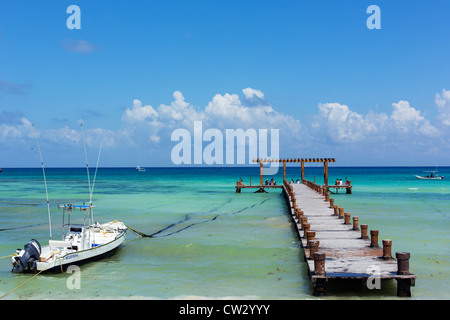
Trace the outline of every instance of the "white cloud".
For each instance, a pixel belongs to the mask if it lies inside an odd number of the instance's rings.
[[[393,111],[390,116],[384,113],[376,113],[371,111],[364,115],[351,110],[348,106],[337,103],[323,103],[318,104],[319,114],[312,126],[316,133],[326,132],[328,138],[337,143],[352,143],[368,141],[372,142],[398,139],[419,137],[435,137],[440,134],[439,130],[431,124],[429,120],[422,116],[420,111],[410,106],[409,101],[401,101],[392,104]]]
[[[249,88],[245,88],[247,89],[243,89],[243,92],[247,99],[250,99],[254,97],[255,96],[261,99],[265,98],[264,97],[264,94],[260,90]]]
[[[427,136],[431,137],[439,135],[439,130],[429,123],[431,122],[422,116],[420,111],[410,106],[409,101],[400,101],[392,104],[394,110],[391,115],[391,119],[393,122],[394,130],[397,130],[403,133],[416,133]]]
[[[10,124],[4,123],[0,124],[0,141],[7,142],[13,140],[33,137],[33,127],[31,122],[25,117],[21,117],[19,124]]]
[[[335,142],[341,143],[356,142],[362,141],[370,136],[378,133],[383,128],[388,116],[382,113],[378,114],[371,112],[364,116],[356,112],[350,110],[348,106],[337,103],[318,104],[319,112],[319,123],[315,123],[314,127],[327,132],[329,137]]]
[[[140,101],[136,99],[134,100],[133,101],[133,106],[130,108],[126,108],[124,115],[123,114],[122,119],[123,121],[132,123],[137,122],[148,120],[150,120],[158,117],[158,113],[156,111],[151,105],[147,105],[143,106],[141,101]]]
[[[176,91],[172,94],[174,99],[169,105],[161,104],[156,110],[149,105],[143,106],[139,100],[134,100],[132,108],[127,108],[122,118],[126,126],[131,127],[134,137],[146,134],[152,142],[157,142],[161,141],[161,135],[166,135],[170,138],[170,132],[178,128],[184,128],[192,131],[194,121],[202,121],[204,129],[209,128],[216,128],[220,130],[239,128],[270,129],[280,129],[286,132],[295,133],[300,130],[300,121],[290,116],[275,111],[267,101],[260,99],[265,96],[260,90],[256,90],[249,88],[243,89],[244,95],[244,102],[240,99],[238,95],[229,93],[221,94],[216,94],[207,104],[204,108],[196,108],[186,101],[183,95],[180,91]],[[246,105],[249,99],[254,99],[255,97],[262,100],[256,105],[250,102],[251,107]]]
[[[447,90],[443,89],[441,94],[437,93],[435,97],[435,102],[437,106],[440,113],[439,117],[443,124],[447,126],[450,126],[450,90]]]
[[[159,120],[168,123],[172,124],[174,123],[188,125],[194,121],[199,120],[203,120],[204,115],[196,110],[192,105],[185,101],[183,94],[179,91],[175,91],[173,94],[174,100],[170,105],[161,104],[158,108]]]
[[[210,117],[231,121],[236,121],[240,123],[244,122],[248,122],[253,119],[249,116],[248,107],[243,106],[237,94],[231,94],[227,93],[223,95],[217,93],[205,108],[206,114]]]
[[[445,148],[447,129],[450,124],[450,91],[444,90],[436,96],[435,101],[442,123],[432,124],[420,110],[404,100],[393,103],[390,114],[370,111],[366,113],[357,112],[347,105],[338,103],[319,103],[317,113],[312,116],[312,121],[302,120],[305,124],[293,116],[279,111],[270,104],[261,90],[245,88],[240,95],[233,93],[219,93],[215,95],[201,107],[194,106],[188,102],[180,91],[175,91],[171,103],[161,104],[155,108],[136,99],[132,101],[131,106],[125,109],[121,117],[122,127],[116,131],[105,128],[86,128],[85,133],[87,147],[98,147],[102,140],[104,146],[113,150],[139,150],[144,158],[150,152],[164,152],[174,146],[169,142],[172,131],[179,128],[187,129],[192,133],[194,121],[202,121],[204,131],[212,127],[224,133],[226,129],[279,129],[280,139],[280,155],[295,156],[299,154],[328,153],[358,150],[362,155],[385,154],[397,150],[408,152]],[[0,115],[0,145],[13,146],[19,142],[26,146],[35,139],[32,125],[22,112],[10,112],[2,111]],[[52,145],[54,148],[79,146],[81,142],[81,130],[67,125],[59,128],[47,129],[38,128],[37,133],[42,144]]]
[[[390,118],[400,123],[405,123],[412,122],[417,123],[424,120],[424,117],[421,116],[419,111],[412,107],[410,107],[410,105],[408,101],[400,101],[397,103],[393,103],[392,105],[394,110],[393,111]]]

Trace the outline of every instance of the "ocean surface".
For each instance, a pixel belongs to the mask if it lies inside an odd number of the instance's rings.
[[[259,166],[243,168],[148,168],[144,173],[131,168],[98,168],[94,190],[95,220],[101,223],[117,219],[137,230],[154,236],[150,238],[143,238],[128,230],[126,241],[112,257],[81,266],[81,278],[80,289],[68,289],[71,274],[41,274],[2,299],[262,299],[266,300],[319,299],[396,299],[396,280],[383,281],[380,290],[370,290],[360,283],[328,283],[326,297],[313,297],[311,284],[301,247],[280,189],[272,189],[266,194],[253,193],[251,188],[236,194],[234,186],[241,177],[247,185],[251,177],[253,185],[259,181]],[[379,239],[393,239],[392,252],[406,251],[411,253],[410,270],[418,276],[411,300],[450,299],[450,235],[450,167],[438,167],[439,173],[447,178],[442,181],[427,181],[415,179],[414,175],[436,168],[408,167],[336,167],[329,165],[329,183],[346,178],[352,182],[353,194],[348,195],[343,192],[333,196],[336,204],[352,214],[359,216],[359,222],[379,231]],[[32,277],[28,274],[12,274],[9,255],[35,237],[43,246],[49,242],[49,227],[42,169],[4,169],[0,176],[0,279],[0,297],[14,289]],[[47,168],[46,173],[51,211],[53,239],[61,239],[62,212],[57,210],[57,204],[89,202],[89,195],[86,168]],[[306,166],[306,178],[323,183],[323,167]],[[287,178],[297,180],[300,176],[300,167],[287,167]],[[282,184],[282,169],[275,178],[278,184]],[[91,184],[95,173],[93,169],[90,174]]]

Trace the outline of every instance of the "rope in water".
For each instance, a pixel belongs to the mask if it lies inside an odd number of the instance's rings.
[[[26,284],[27,283],[34,279],[40,274],[47,269],[50,265],[43,269],[34,275],[34,276],[27,280],[23,283],[0,297],[0,301],[2,299],[11,293],[15,291]]]
[[[212,221],[216,220],[220,215],[235,214],[240,213],[246,210],[262,204],[270,199],[266,199],[258,203],[254,204],[238,210],[234,212],[230,213],[220,214],[215,215],[213,218],[193,223],[182,228],[178,230],[167,234],[161,235],[158,237],[166,237],[182,231],[187,229],[195,225],[201,224]],[[127,227],[133,232],[137,234],[141,237],[148,238],[155,238],[155,236],[177,225],[190,219],[189,215],[186,215],[185,219],[179,221],[171,224],[168,226],[156,232],[151,234],[147,234],[141,231],[139,231],[127,225]],[[218,210],[213,210],[208,213],[214,212]]]
[[[0,257],[0,259],[2,259],[14,256],[14,255],[18,255],[16,253],[6,256]]]

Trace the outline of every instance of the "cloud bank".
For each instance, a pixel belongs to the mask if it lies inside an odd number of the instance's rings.
[[[382,153],[386,156],[395,152],[406,152],[403,159],[411,161],[410,154],[414,154],[426,156],[428,151],[435,155],[450,151],[447,143],[450,137],[450,91],[444,89],[435,95],[436,119],[427,119],[418,107],[405,100],[393,102],[389,114],[370,111],[364,114],[353,111],[351,107],[337,102],[320,102],[311,115],[301,117],[285,113],[271,105],[261,90],[246,87],[240,94],[232,93],[215,94],[203,107],[191,105],[180,91],[174,91],[172,102],[154,107],[135,98],[124,111],[120,120],[120,129],[114,130],[107,128],[85,128],[86,144],[91,147],[97,147],[102,142],[104,148],[146,154],[150,159],[150,149],[168,155],[173,145],[170,138],[175,129],[184,128],[192,132],[194,121],[202,121],[203,129],[214,128],[223,132],[227,129],[279,129],[280,139],[280,156],[336,156],[339,149],[351,150],[356,154],[366,154],[369,159],[371,154]],[[13,147],[35,138],[31,122],[21,111],[2,111],[0,115],[0,145]],[[81,130],[66,126],[54,129],[37,129],[39,139],[50,146],[68,148],[81,144]],[[120,152],[125,156],[127,152]]]

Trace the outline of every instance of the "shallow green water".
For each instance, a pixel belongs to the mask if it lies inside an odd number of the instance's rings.
[[[42,274],[4,299],[166,299],[198,298],[273,299],[318,299],[311,296],[311,283],[294,228],[286,212],[286,206],[280,190],[273,190],[266,194],[255,194],[249,190],[236,194],[233,186],[241,176],[245,183],[259,181],[259,168],[195,168],[149,169],[145,172],[138,172],[132,168],[99,169],[94,191],[95,220],[102,222],[118,219],[130,226],[148,234],[158,233],[152,238],[139,238],[128,230],[127,240],[113,257],[81,266],[81,290],[67,288],[68,274],[50,275]],[[410,269],[419,277],[412,289],[413,299],[449,299],[449,238],[447,230],[450,225],[450,181],[420,181],[412,176],[430,168],[343,168],[331,167],[329,182],[347,177],[354,187],[352,196],[341,193],[333,196],[337,204],[358,217],[361,223],[368,223],[370,229],[379,229],[380,239],[393,239],[393,251],[407,251],[411,253]],[[0,175],[0,230],[0,257],[11,254],[32,238],[38,239],[43,246],[47,243],[49,235],[44,186],[41,169],[5,169]],[[53,239],[60,239],[61,212],[57,210],[56,204],[89,201],[86,169],[46,169],[51,206]],[[329,283],[327,299],[395,299],[396,281],[382,282],[382,290],[369,290],[360,284]],[[0,259],[0,296],[29,280],[30,275],[11,274],[10,258]],[[320,182],[323,176],[322,168],[306,167],[306,178]],[[296,180],[299,176],[299,168],[289,167],[287,177]],[[439,168],[441,174],[450,178],[450,168]],[[281,184],[281,171],[275,179]]]

